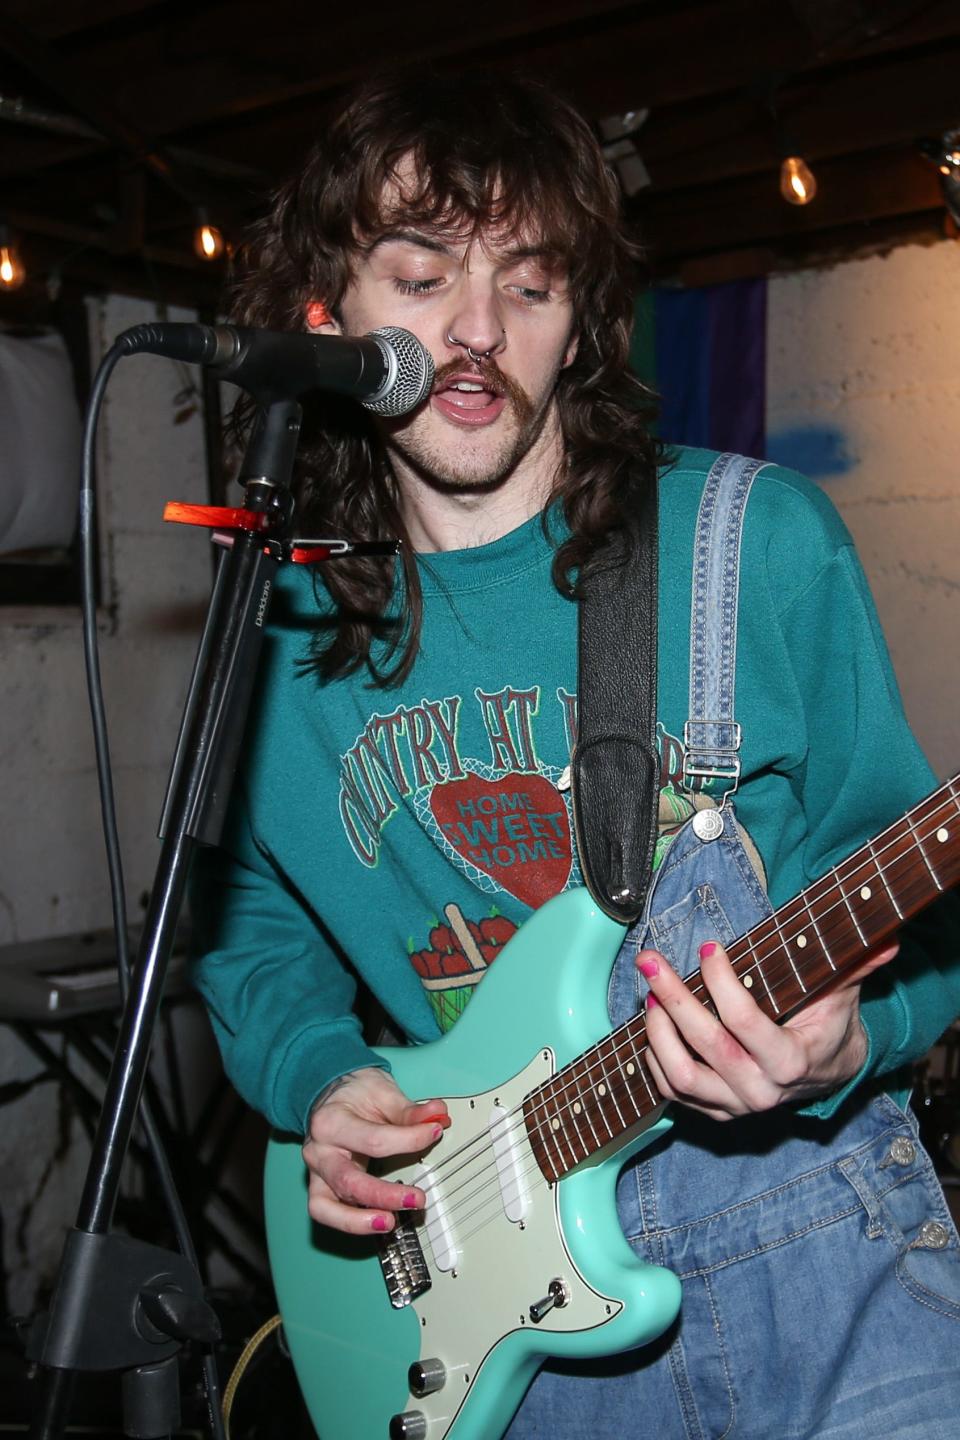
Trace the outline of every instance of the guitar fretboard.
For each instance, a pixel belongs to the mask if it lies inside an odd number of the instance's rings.
[[[862,961],[865,955],[891,937],[899,925],[960,881],[960,777],[954,777],[857,851],[731,945],[727,952],[738,978],[772,1019],[783,1021]],[[646,1062],[646,1025],[640,1013],[569,1064],[523,1100],[524,1123],[541,1172],[552,1182],[656,1113],[663,1103]],[[686,979],[687,986],[713,1009],[698,970]]]

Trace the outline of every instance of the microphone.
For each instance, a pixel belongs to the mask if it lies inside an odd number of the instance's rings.
[[[403,328],[387,326],[359,338],[272,331],[238,326],[164,322],[137,325],[122,332],[115,343],[125,355],[147,352],[209,367],[263,403],[294,398],[316,388],[355,398],[370,411],[385,416],[399,416],[415,409],[431,391],[435,369],[431,355],[414,335]]]

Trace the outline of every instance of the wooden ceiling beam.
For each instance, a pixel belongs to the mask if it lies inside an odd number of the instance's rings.
[[[789,132],[808,161],[867,151],[889,144],[904,143],[960,125],[960,91],[955,80],[960,68],[960,43],[945,42],[942,49],[898,60],[890,59],[846,73],[811,76],[805,90],[792,104],[786,95],[785,117]],[[636,142],[657,190],[682,188],[759,171],[779,161],[774,123],[754,100],[742,93],[708,106],[673,107],[653,113]]]
[[[920,157],[901,149],[885,149],[854,157],[840,157],[817,166],[818,195],[807,207],[790,206],[780,197],[776,172],[704,187],[698,191],[681,191],[659,197],[651,195],[634,210],[642,242],[651,250],[654,263],[743,246],[779,243],[846,225],[865,225],[895,216],[943,209],[937,174]]]

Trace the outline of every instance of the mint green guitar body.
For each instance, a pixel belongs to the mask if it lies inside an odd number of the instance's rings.
[[[453,1122],[425,1159],[432,1175],[446,1175],[447,1196],[438,1202],[439,1227],[417,1226],[431,1285],[411,1303],[391,1304],[376,1240],[347,1238],[313,1225],[306,1213],[306,1179],[298,1141],[272,1140],[267,1157],[265,1191],[269,1255],[285,1334],[306,1403],[320,1440],[386,1440],[389,1435],[419,1435],[428,1440],[499,1440],[542,1361],[548,1356],[586,1359],[638,1347],[656,1338],[672,1323],[680,1307],[680,1283],[670,1271],[638,1261],[619,1228],[615,1200],[615,1181],[626,1159],[669,1128],[670,1120],[656,1114],[641,1133],[624,1136],[614,1153],[601,1151],[552,1185],[539,1170],[519,1115],[523,1097],[611,1031],[606,1004],[608,976],[625,932],[581,890],[568,891],[537,911],[498,958],[454,1028],[436,1043],[386,1051],[398,1085],[412,1098],[445,1097]],[[503,1170],[494,1159],[489,1138],[492,1115],[517,1116]],[[409,1368],[427,1360],[440,1360],[440,1387],[424,1395],[411,1394]],[[383,1169],[389,1178],[415,1179],[419,1159],[406,1158]],[[557,1281],[562,1302],[535,1319],[529,1313]],[[464,1165],[482,1147],[486,1162]]]

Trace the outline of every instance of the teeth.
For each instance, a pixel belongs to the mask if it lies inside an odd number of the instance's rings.
[[[466,392],[482,392],[486,388],[482,385],[469,382],[458,382],[451,388]]]

